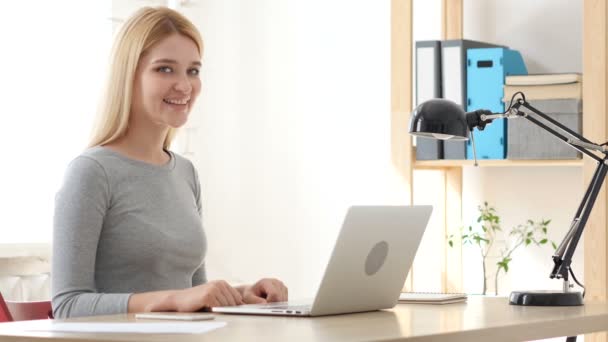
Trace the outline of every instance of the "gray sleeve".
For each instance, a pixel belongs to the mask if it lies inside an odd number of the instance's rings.
[[[199,214],[202,221],[202,209],[201,190],[200,181],[195,167],[191,164],[192,169],[193,173],[195,188],[195,197]],[[192,278],[192,287],[197,286],[203,284],[207,282],[207,279],[205,266],[204,262],[195,272]]]
[[[192,279],[192,285],[193,287],[198,285],[205,284],[207,281],[205,265],[204,262],[196,271],[193,276]]]
[[[68,166],[62,186],[56,195],[53,228],[52,289],[52,301],[53,313],[56,318],[126,313],[128,308],[129,293],[97,293],[95,278],[95,268],[97,248],[105,214],[110,203],[110,191],[107,176],[101,165],[91,158],[82,156],[77,158]]]
[[[192,163],[191,164],[191,168],[192,166],[194,180],[195,190],[195,198],[197,206],[198,212],[202,221],[202,207],[201,188],[200,181],[198,175],[198,173],[196,169]]]

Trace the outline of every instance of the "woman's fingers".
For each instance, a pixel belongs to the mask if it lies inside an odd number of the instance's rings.
[[[232,294],[234,299],[235,299],[236,305],[240,305],[244,304],[242,296],[238,290],[231,286],[229,286],[229,289]]]
[[[218,281],[218,289],[222,294],[225,301],[223,305],[227,306],[231,306],[238,305],[242,304],[242,298],[239,292],[231,286],[225,281]]]

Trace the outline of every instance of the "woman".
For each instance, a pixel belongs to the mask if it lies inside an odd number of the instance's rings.
[[[113,49],[112,64],[104,102],[90,147],[70,163],[62,186],[56,197],[52,276],[52,298],[53,312],[56,318],[147,311],[196,311],[210,307],[288,300],[287,288],[277,279],[263,279],[253,285],[234,288],[224,281],[207,281],[204,261],[206,241],[201,222],[201,190],[196,170],[190,161],[168,150],[177,128],[184,125],[201,88],[199,73],[203,44],[199,33],[192,23],[178,13],[168,8],[143,8],[129,19],[118,34]]]

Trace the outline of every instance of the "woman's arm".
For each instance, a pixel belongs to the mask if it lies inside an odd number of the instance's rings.
[[[227,282],[221,280],[219,281],[212,281],[205,284],[182,290],[173,290],[152,292],[133,294],[130,298],[128,305],[128,312],[176,311],[181,312],[192,312],[217,306],[231,306],[244,304],[241,294],[234,288],[230,286]]]
[[[69,166],[62,186],[56,197],[56,201],[53,232],[52,302],[54,317],[61,318],[144,311],[195,311],[207,307],[222,305],[234,305],[242,303],[241,295],[226,283],[221,281],[212,282],[185,290],[173,290],[133,294],[129,293],[99,293],[96,286],[95,266],[99,240],[106,213],[110,205],[111,191],[109,182],[102,166],[92,158],[82,156],[75,159]],[[199,273],[196,280],[203,280],[204,273]]]
[[[103,222],[110,200],[109,184],[103,167],[92,158],[81,156],[72,161],[67,169],[62,186],[56,195],[53,228],[53,252],[51,277],[52,283],[52,303],[54,317],[61,318],[119,313],[126,313],[130,293],[114,293],[110,294],[98,293],[95,282],[95,260]]]

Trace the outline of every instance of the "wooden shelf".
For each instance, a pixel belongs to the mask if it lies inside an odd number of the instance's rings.
[[[573,159],[569,160],[479,160],[478,163],[480,167],[509,167],[532,166],[565,166],[582,167],[584,163],[582,159]],[[473,160],[426,160],[422,161],[414,161],[414,169],[439,169],[453,167],[474,166]]]
[[[408,127],[409,115],[413,107],[412,91],[413,79],[412,67],[413,25],[413,0],[391,0],[391,160],[400,177],[404,200],[413,203],[413,169],[435,169],[445,173],[444,195],[446,211],[438,216],[438,224],[443,225],[443,236],[462,226],[462,166],[474,166],[471,160],[416,161],[411,139],[404,127]],[[592,141],[604,141],[608,135],[608,42],[606,38],[608,31],[608,2],[596,0],[583,0],[582,60],[584,85],[583,90],[584,113],[582,128],[586,138]],[[605,185],[599,195],[589,218],[584,235],[584,258],[594,262],[585,262],[584,282],[588,289],[587,299],[605,301],[608,297],[608,192]],[[454,248],[437,248],[443,261],[441,268],[443,292],[462,292],[463,283],[462,252],[457,241]],[[580,167],[583,172],[583,184],[589,183],[595,171],[595,163],[579,160],[534,160],[524,161],[502,160],[497,161],[481,160],[478,164],[483,167],[523,167],[532,166],[563,167]],[[442,39],[463,39],[463,0],[442,0]],[[403,289],[409,290],[413,288],[413,279],[416,271],[414,266]],[[608,335],[604,332],[592,336],[594,341],[608,342]],[[441,247],[444,242],[442,238],[436,245]]]

